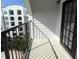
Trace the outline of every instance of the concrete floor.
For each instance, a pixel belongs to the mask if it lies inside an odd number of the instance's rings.
[[[32,45],[31,51],[29,57],[29,59],[56,59],[56,57],[47,39],[34,39]]]

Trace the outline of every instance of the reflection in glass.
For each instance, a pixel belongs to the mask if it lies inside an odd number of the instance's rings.
[[[68,5],[66,5],[65,12],[68,12]]]
[[[65,23],[67,19],[67,13],[65,13],[65,18],[64,16]]]
[[[72,9],[75,13],[77,6],[76,7],[77,3],[76,1],[75,1],[73,1],[73,9]]]
[[[65,28],[63,34],[65,37]]]
[[[66,31],[66,36],[68,39],[69,33],[69,31]]]
[[[69,37],[72,42],[73,37],[73,33],[71,31],[70,33],[70,37]]]
[[[69,12],[71,12],[72,6],[72,1],[69,5]]]
[[[66,39],[65,43],[67,46],[68,42],[68,39]]]
[[[65,37],[63,35],[63,42],[65,42]]]
[[[71,22],[75,22],[75,17],[76,13],[74,11],[72,14],[72,18]]]
[[[68,47],[71,49],[72,45],[72,42],[70,40],[69,43]]]
[[[74,23],[71,23],[70,31],[74,32]]]
[[[68,13],[68,17],[67,21],[70,22],[71,13]]]

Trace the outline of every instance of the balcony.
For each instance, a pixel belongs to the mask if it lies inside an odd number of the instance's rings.
[[[71,8],[71,6],[74,7],[75,3],[71,1],[63,2],[65,4],[63,8],[62,10],[61,6],[62,8],[62,3],[58,4],[54,3],[57,1],[53,0],[48,0],[44,1],[40,0],[39,3],[37,0],[33,0],[27,1],[29,0],[24,0],[27,8],[28,10],[28,17],[29,15],[28,19],[31,20],[27,22],[22,24],[6,30],[1,32],[1,53],[2,59],[76,59],[76,47],[77,49],[76,41],[77,43],[76,38],[76,32],[77,34],[76,29],[77,27],[76,26],[77,20],[76,18],[77,14],[76,16],[76,11],[73,11],[73,9],[70,10],[73,12],[69,13],[71,12],[68,13],[67,11],[67,15],[68,17],[64,17],[66,16],[65,12],[68,10],[64,9],[64,7],[70,8],[69,7],[65,5],[68,4]],[[73,18],[73,14],[75,14],[74,21],[70,18]],[[69,26],[70,26],[70,29],[68,30],[67,30]],[[71,38],[69,37],[73,37],[71,42]],[[66,41],[67,38],[70,41]],[[63,17],[61,14],[61,13],[63,13]],[[66,22],[65,23],[65,18],[66,18]],[[69,44],[71,43],[71,47]],[[76,9],[76,8],[77,7],[73,8]],[[73,24],[75,26],[72,26]],[[69,15],[72,14],[71,16]],[[71,29],[73,29],[74,27],[74,30]],[[65,35],[64,33],[65,30]],[[44,3],[45,1],[45,5]],[[71,4],[72,2],[72,6]],[[62,16],[62,18],[60,17]],[[22,29],[23,27],[23,31]],[[65,38],[65,42],[64,40]],[[72,25],[71,24],[72,22]]]
[[[32,22],[30,21],[28,22],[27,22],[21,25],[17,26],[16,26],[5,31],[2,31],[1,34],[1,39],[2,37],[1,41],[1,45],[2,43],[1,48],[2,54],[6,56],[5,57],[4,59],[6,58],[7,59],[16,59],[14,58],[19,59],[25,58],[23,59],[29,59],[27,58],[31,59],[34,58],[32,59],[38,58],[42,58],[40,57],[45,58],[49,58],[58,59],[58,58],[54,49],[48,37]],[[30,28],[30,22],[33,26],[33,31],[34,29],[33,35],[34,35],[32,40],[30,37],[30,30],[29,32]],[[17,30],[19,30],[20,26],[21,27],[23,27],[25,31],[21,33],[23,33],[23,35],[18,34],[20,31],[18,31],[18,33],[17,34]],[[46,57],[47,56],[49,57]]]

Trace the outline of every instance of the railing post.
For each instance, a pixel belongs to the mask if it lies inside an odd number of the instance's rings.
[[[27,44],[27,49],[28,47],[28,35],[29,37],[28,33],[27,29],[28,31],[27,24],[26,22],[25,27],[25,31],[27,43],[26,46]]]
[[[2,34],[1,34],[3,41],[4,46],[5,54],[6,59],[10,59],[9,53],[8,44],[6,43],[8,43],[6,34],[4,33]]]
[[[25,23],[25,31],[27,43],[26,44],[27,48],[26,49],[27,53],[26,51],[25,59],[28,59],[29,55],[29,43],[28,45],[29,41],[29,36],[28,32],[29,34],[28,29],[29,31],[28,26],[29,23]]]

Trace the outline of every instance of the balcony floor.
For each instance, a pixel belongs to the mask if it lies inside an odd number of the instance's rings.
[[[29,59],[56,59],[56,57],[53,51],[53,49],[52,49],[50,44],[47,39],[34,39],[32,45],[31,51],[30,52]]]

